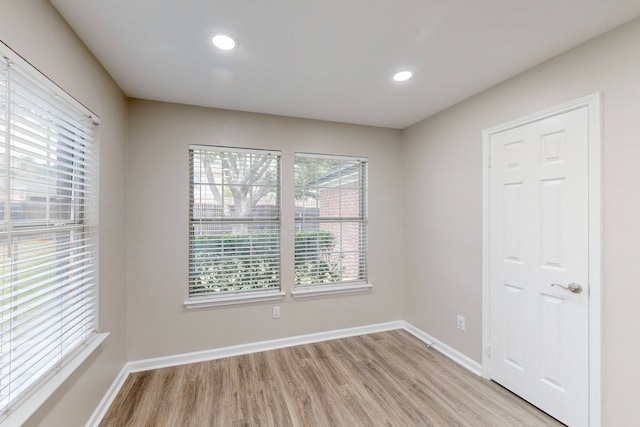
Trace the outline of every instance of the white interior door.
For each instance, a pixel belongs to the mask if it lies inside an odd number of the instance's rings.
[[[489,200],[489,235],[490,345],[489,372],[491,378],[569,426],[587,426],[589,422],[589,119],[587,106],[490,135]]]

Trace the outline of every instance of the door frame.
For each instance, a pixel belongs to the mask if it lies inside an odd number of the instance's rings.
[[[589,244],[589,289],[589,318],[588,322],[589,334],[589,427],[601,427],[601,299],[602,292],[602,187],[601,146],[602,142],[601,127],[601,93],[596,93],[591,95],[483,130],[482,162],[483,172],[483,190],[482,271],[482,376],[491,379],[490,364],[491,334],[490,327],[491,321],[490,288],[490,258],[489,245],[490,233],[489,220],[490,208],[489,204],[490,188],[490,141],[491,135],[584,107],[588,108],[588,133],[589,137],[588,160],[588,176],[589,218],[588,222]]]

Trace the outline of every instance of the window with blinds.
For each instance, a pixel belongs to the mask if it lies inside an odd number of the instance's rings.
[[[84,108],[61,96],[43,76],[13,63],[5,58],[0,58],[0,370],[0,410],[4,416],[9,413],[45,381],[59,370],[96,332],[97,268],[97,182],[96,148],[93,141],[93,123]]]
[[[189,146],[190,172],[189,238],[190,242],[189,299],[205,298],[218,295],[256,291],[280,289],[280,152],[205,146]]]
[[[295,158],[295,252],[294,258],[296,287],[344,283],[363,283],[367,280],[367,159],[303,154],[296,153]]]

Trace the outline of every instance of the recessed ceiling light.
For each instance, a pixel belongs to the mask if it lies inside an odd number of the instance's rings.
[[[235,40],[231,37],[227,35],[223,34],[218,34],[213,37],[212,41],[215,46],[220,49],[225,50],[229,50],[233,49],[236,45]]]
[[[408,80],[409,79],[412,77],[412,72],[408,71],[403,71],[396,73],[393,77],[394,80],[399,82]]]

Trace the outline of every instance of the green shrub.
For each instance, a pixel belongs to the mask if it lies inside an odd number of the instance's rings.
[[[219,292],[251,290],[279,287],[280,266],[278,258],[279,244],[276,232],[254,232],[252,233],[228,234],[196,237],[192,242],[191,254],[192,261],[190,296],[196,296]],[[342,274],[339,263],[331,258],[331,253],[335,244],[335,238],[331,232],[326,230],[305,230],[295,232],[295,283],[304,285],[335,282],[340,281]]]
[[[307,285],[327,283],[334,283],[341,280],[342,274],[339,263],[332,258],[332,251],[335,245],[335,236],[328,230],[304,230],[296,232],[295,239],[295,285]]]

